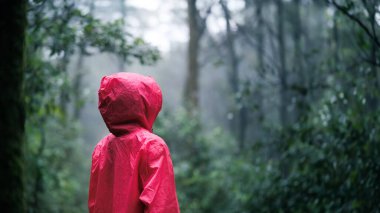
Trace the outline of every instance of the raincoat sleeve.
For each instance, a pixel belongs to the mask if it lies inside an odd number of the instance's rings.
[[[96,193],[97,189],[98,181],[98,167],[100,151],[99,146],[98,144],[94,149],[92,156],[92,161],[90,177],[89,191],[88,204],[88,208],[90,213],[95,212],[94,206],[95,206]]]
[[[166,145],[162,140],[155,140],[148,143],[142,153],[142,159],[140,169],[140,176],[142,184],[142,192],[139,198],[144,204],[144,213],[175,213],[180,212],[176,194],[174,175],[172,163],[168,147]]]

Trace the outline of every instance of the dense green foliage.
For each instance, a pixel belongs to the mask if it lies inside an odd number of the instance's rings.
[[[322,108],[317,108],[307,121],[302,122],[302,126],[296,126],[279,134],[275,141],[267,141],[259,143],[243,152],[238,153],[233,139],[228,137],[218,129],[208,133],[201,133],[196,127],[196,122],[180,113],[174,118],[160,120],[158,132],[165,137],[174,151],[173,157],[175,164],[179,197],[183,212],[362,212],[375,212],[379,210],[380,196],[380,166],[379,162],[380,146],[378,123],[380,117],[372,116],[363,116],[359,113],[351,110],[343,111],[338,107],[340,102],[359,106],[358,110],[364,106],[361,100],[356,96],[347,103],[345,98],[340,98],[335,102],[321,103]],[[267,152],[272,153],[271,157],[267,157]]]
[[[308,122],[303,122],[303,126],[289,131],[282,138],[283,145],[279,146],[280,157],[278,158],[277,173],[268,176],[270,183],[267,187],[261,188],[252,194],[249,205],[256,211],[272,212],[277,209],[294,212],[374,212],[379,210],[379,176],[380,172],[379,157],[379,130],[376,124],[380,121],[375,117],[364,117],[354,112],[338,110],[337,104],[347,101],[343,98],[336,102],[323,105],[321,110]],[[353,100],[348,103],[353,105],[362,103],[354,103],[359,100]],[[325,116],[329,116],[328,121],[324,121]]]
[[[262,114],[247,127],[248,131],[262,131],[260,137],[246,137],[244,145],[235,131],[222,125],[212,128],[205,124],[202,115],[195,117],[184,109],[162,112],[155,125],[154,131],[166,140],[171,150],[176,175],[177,191],[182,212],[380,212],[380,160],[379,71],[378,34],[379,23],[370,18],[379,15],[379,5],[374,1],[343,1],[305,1],[301,5],[311,11],[311,19],[305,20],[304,26],[309,28],[308,37],[304,35],[302,58],[287,58],[293,68],[302,61],[307,83],[299,82],[298,74],[290,68],[288,90],[289,106],[297,109],[298,114],[289,119],[289,126],[281,126],[274,106],[266,110],[257,99],[279,98],[278,90],[272,88],[271,80],[276,78],[276,66],[271,57],[277,57],[276,48],[271,49],[273,55],[265,55],[265,59],[270,58],[258,75],[266,75],[261,86],[253,87],[258,82],[240,81],[238,94],[225,94],[235,112],[244,108],[250,117],[260,109]],[[89,149],[81,138],[82,128],[75,112],[83,106],[82,90],[77,80],[86,75],[82,70],[68,71],[68,65],[76,54],[84,57],[95,53],[106,52],[116,54],[127,62],[137,61],[143,64],[151,64],[160,59],[157,50],[149,46],[140,38],[135,37],[123,30],[123,21],[105,23],[79,10],[76,1],[43,1],[35,0],[29,2],[27,31],[25,100],[27,108],[26,137],[27,174],[26,179],[28,212],[86,212],[88,172],[90,161]],[[261,54],[247,47],[245,34],[250,32],[248,26],[236,26],[236,43],[240,44],[237,52],[241,51],[248,55],[246,60],[253,61],[250,54]],[[270,36],[277,37],[271,18],[275,1],[259,1],[269,14],[264,22],[270,34],[263,43],[275,43]],[[291,32],[293,3],[298,1],[284,1],[285,11],[289,16],[284,22],[287,33]],[[224,57],[211,60],[222,61],[216,66],[225,66]],[[289,56],[297,51],[288,44]],[[224,35],[217,35],[219,41],[224,41]],[[224,54],[222,42],[218,53]],[[259,89],[263,93],[256,99]],[[288,34],[285,41],[292,40]],[[246,67],[252,66],[239,62]]]

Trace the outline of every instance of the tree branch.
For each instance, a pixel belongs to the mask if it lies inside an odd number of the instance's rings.
[[[213,7],[215,3],[213,3],[207,8],[206,13],[204,17],[201,17],[199,13],[199,10],[197,10],[198,24],[199,35],[202,35],[203,34],[206,27],[206,22],[208,17],[211,13],[212,7]]]
[[[358,24],[365,32],[374,42],[376,45],[376,46],[380,47],[380,43],[376,36],[377,35],[372,34],[370,29],[357,17],[349,13],[347,9],[343,6],[338,4],[335,0],[327,0],[327,2],[331,4],[337,9],[349,18]]]

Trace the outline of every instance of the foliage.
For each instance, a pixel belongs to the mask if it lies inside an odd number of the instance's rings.
[[[222,203],[223,201],[228,202],[227,197],[228,193],[223,185],[223,181],[215,181],[224,179],[223,173],[227,170],[226,164],[230,161],[231,155],[231,151],[235,149],[232,138],[224,134],[221,129],[216,129],[210,132],[202,132],[199,120],[189,115],[183,108],[174,113],[164,112],[157,120],[155,132],[159,135],[163,137],[170,147],[175,167],[177,190],[179,201],[182,211],[187,212],[211,212],[216,208],[212,204],[217,202]]]
[[[143,64],[153,64],[160,58],[157,49],[151,47],[140,38],[134,36],[124,31],[122,21],[118,20],[110,23],[104,23],[89,14],[84,14],[78,7],[78,1],[42,1],[34,0],[29,2],[28,17],[29,26],[27,30],[26,47],[26,68],[24,89],[27,115],[26,128],[26,134],[27,146],[26,150],[27,166],[27,175],[26,180],[27,186],[28,212],[85,212],[87,208],[87,187],[89,162],[81,147],[85,147],[80,137],[81,127],[70,109],[79,105],[74,101],[80,101],[73,98],[77,93],[81,93],[81,88],[73,84],[80,76],[81,70],[76,71],[73,76],[69,75],[67,67],[73,56],[78,53],[86,56],[99,52],[107,52],[116,54],[122,58],[125,62],[130,63],[136,60]]]
[[[346,1],[325,1],[330,4],[308,1],[313,21],[301,20],[311,29],[302,37],[309,46],[304,46],[302,59],[296,58],[291,66],[303,62],[307,83],[297,81],[298,75],[289,68],[289,99],[300,99],[307,100],[298,116],[288,127],[279,128],[274,106],[266,107],[270,99],[280,99],[277,89],[272,81],[277,76],[276,47],[262,54],[265,59],[260,79],[264,82],[250,92],[244,92],[257,82],[252,81],[239,86],[244,89],[237,95],[241,105],[251,106],[247,110],[255,111],[262,110],[257,124],[250,124],[249,129],[263,131],[258,138],[247,137],[244,150],[239,150],[237,137],[222,125],[208,130],[199,118],[181,109],[174,112],[165,111],[160,115],[154,130],[163,137],[170,147],[175,168],[178,198],[183,212],[380,212],[380,166],[379,99],[378,54],[375,37],[379,25],[371,20],[368,12],[369,4]],[[123,21],[104,23],[90,15],[79,11],[74,1],[35,1],[29,3],[29,24],[27,40],[27,60],[25,89],[27,109],[27,120],[26,129],[28,146],[26,151],[28,161],[27,192],[29,212],[86,212],[87,182],[88,156],[83,156],[77,147],[85,147],[80,137],[81,127],[70,111],[74,101],[73,96],[81,90],[73,86],[73,79],[67,72],[67,66],[75,52],[85,56],[98,52],[110,52],[116,54],[128,62],[138,61],[144,64],[152,64],[160,58],[156,49],[150,47],[142,40],[122,31]],[[277,47],[273,38],[276,33],[269,18],[262,23],[269,32],[263,43]],[[262,6],[268,8],[264,12],[273,13],[272,1],[262,1]],[[242,47],[237,48],[238,53],[247,53],[247,45],[239,41]],[[285,12],[290,12],[294,1],[285,1]],[[315,26],[326,21],[334,22],[333,26]],[[317,15],[332,9],[333,13],[325,17]],[[245,30],[250,34],[249,27],[243,28],[236,23],[237,31]],[[285,29],[292,29],[290,20],[285,20]],[[321,48],[326,39],[332,44],[325,48]],[[296,51],[287,44],[289,55]],[[286,107],[298,108],[297,101]],[[357,20],[372,31],[366,32]],[[252,96],[260,93],[259,102]],[[239,61],[242,67],[252,66]],[[309,37],[321,40],[311,42]],[[288,35],[284,41],[291,40]],[[341,7],[334,7],[334,3]],[[236,36],[240,40],[242,35]]]
[[[379,118],[375,116],[365,116],[360,112],[364,107],[362,96],[358,95],[348,98],[338,93],[331,93],[339,97],[335,100],[328,96],[313,110],[308,119],[297,125],[278,134],[274,141],[257,143],[252,148],[240,153],[237,152],[236,141],[218,128],[207,132],[198,130],[199,121],[187,116],[185,112],[180,111],[173,114],[164,113],[159,119],[156,132],[165,138],[171,149],[175,168],[178,195],[182,212],[376,212],[380,207],[380,175],[380,151]],[[267,158],[263,153],[267,152],[270,145],[270,153],[279,153],[273,157]],[[342,110],[340,105],[348,105],[353,107]]]
[[[271,175],[272,183],[266,188],[251,193],[251,201],[248,206],[254,211],[263,212],[272,212],[279,209],[284,212],[376,212],[379,208],[379,197],[380,193],[379,182],[380,167],[379,162],[380,142],[378,124],[379,118],[363,116],[357,112],[350,109],[346,111],[341,111],[338,105],[348,100],[342,98],[334,103],[327,103],[313,116],[308,124],[287,132],[280,147],[280,156],[276,175]],[[353,106],[357,104],[364,106],[362,101],[358,98],[349,102]],[[327,115],[329,121],[325,120]]]

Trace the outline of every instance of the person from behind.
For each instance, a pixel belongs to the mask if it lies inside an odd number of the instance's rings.
[[[169,150],[163,139],[153,133],[152,126],[162,106],[162,95],[160,87],[153,78],[135,73],[116,73],[102,78],[98,93],[99,97],[98,108],[110,133],[96,145],[93,152],[90,178],[88,206],[90,213],[138,213],[142,212],[157,213],[176,213],[180,211],[176,193],[175,181],[172,162]]]

